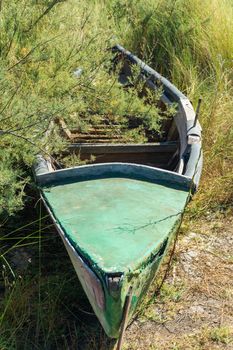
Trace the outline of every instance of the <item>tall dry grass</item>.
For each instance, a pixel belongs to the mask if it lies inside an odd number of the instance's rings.
[[[198,209],[204,212],[206,208],[232,205],[233,201],[233,96],[233,28],[232,24],[233,12],[233,2],[229,0],[195,0],[191,1],[183,0],[171,0],[119,1],[111,1],[111,5],[114,10],[113,16],[120,40],[123,44],[152,65],[156,69],[171,80],[174,84],[188,96],[195,106],[199,97],[203,100],[201,109],[200,120],[203,130],[204,166],[200,189],[194,205],[198,204]]]

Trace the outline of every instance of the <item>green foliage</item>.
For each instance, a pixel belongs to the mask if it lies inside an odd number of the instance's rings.
[[[116,119],[120,126],[120,130],[127,130],[130,117],[138,120],[139,127],[128,133],[124,133],[125,141],[129,138],[135,141],[146,141],[143,125],[151,130],[158,131],[160,126],[160,118],[156,107],[151,107],[138,97],[141,88],[139,84],[129,91],[120,88],[115,73],[109,74],[112,53],[107,49],[113,45],[112,30],[106,28],[107,19],[102,24],[104,7],[100,4],[92,4],[93,14],[83,2],[78,4],[76,0],[64,1],[21,1],[15,0],[2,3],[0,15],[1,36],[0,41],[0,54],[1,58],[0,69],[1,96],[0,103],[0,145],[4,152],[4,156],[1,161],[4,171],[1,175],[1,189],[3,203],[0,207],[0,212],[6,212],[10,214],[22,207],[23,189],[25,182],[21,181],[20,175],[25,177],[37,153],[58,153],[63,150],[66,145],[59,134],[55,129],[55,137],[46,142],[43,137],[51,122],[61,116],[68,124],[78,126],[82,130],[86,129],[91,125],[101,123],[103,118],[113,123]],[[147,102],[155,103],[160,95],[152,95],[148,93]],[[77,68],[83,70],[81,75],[78,79],[73,73]],[[10,186],[9,197],[7,192]]]
[[[197,203],[199,212],[205,212],[206,208],[232,205],[233,189],[233,137],[232,130],[233,110],[232,106],[233,96],[232,82],[233,72],[233,32],[232,27],[233,5],[231,0],[196,0],[192,1],[182,0],[164,0],[160,1],[144,0],[131,1],[123,0],[113,0],[108,2],[118,32],[119,40],[128,48],[148,62],[162,74],[167,77],[196,104],[199,97],[202,97],[203,102],[201,108],[200,119],[203,129],[204,167],[201,184],[197,198],[193,205]]]
[[[233,340],[232,333],[229,327],[225,327],[223,326],[221,327],[215,328],[210,331],[210,338],[215,342],[226,344],[232,343]]]
[[[1,195],[0,200],[0,207],[4,211],[10,214],[17,210],[21,209],[23,204],[22,199],[23,201],[23,190],[26,180],[22,178],[22,172],[19,167],[15,171],[11,162],[7,157],[7,154],[1,150],[0,153],[0,191]]]
[[[4,266],[2,270],[4,273],[0,275],[0,348],[5,350],[14,349],[70,349],[85,348],[84,344],[92,348],[98,348],[98,344],[108,340],[100,332],[100,326],[88,302],[79,282],[63,244],[45,213],[36,214],[35,209],[31,210],[29,205],[22,213],[26,216],[23,227],[15,217],[11,217],[9,225],[17,226],[17,230],[9,231],[3,236],[0,232],[1,250],[0,261]],[[1,260],[2,256],[6,258]]]
[[[182,285],[176,286],[166,283],[164,283],[161,289],[160,294],[161,300],[165,303],[171,301],[176,302],[180,301],[181,298],[184,291],[184,286]]]

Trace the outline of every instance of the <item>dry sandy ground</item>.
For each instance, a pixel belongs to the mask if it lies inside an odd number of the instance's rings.
[[[200,350],[233,349],[233,217],[225,217],[221,214],[215,215],[211,214],[207,219],[201,220],[194,226],[188,223],[189,228],[181,230],[172,266],[165,284],[162,290],[162,295],[152,304],[127,328],[123,350],[187,350],[191,349]]]

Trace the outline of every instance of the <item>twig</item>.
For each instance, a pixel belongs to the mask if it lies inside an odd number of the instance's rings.
[[[15,18],[15,23],[13,33],[11,38],[7,49],[5,55],[5,57],[6,59],[11,49],[15,35],[17,31],[18,27],[18,23],[16,23],[16,19]]]
[[[22,84],[21,82],[20,85],[18,85],[12,95],[8,100],[5,105],[0,112],[0,115],[4,112],[7,107],[11,104],[14,98]],[[11,116],[1,119],[0,122],[4,121],[12,117],[12,114]]]
[[[16,134],[13,132],[9,132],[11,131],[7,132],[7,134],[10,134],[18,138],[20,138],[26,141],[32,145],[36,147],[42,152],[51,158],[54,163],[60,168],[61,168],[61,166],[57,160],[52,156],[51,155],[51,154],[47,152],[43,149],[34,143],[34,142],[27,138],[21,135]],[[4,132],[2,134],[1,131],[0,129],[0,137],[1,135],[1,134],[4,135]]]
[[[41,19],[49,13],[53,8],[55,6],[59,3],[67,1],[65,0],[53,0],[45,10],[35,21],[25,32],[27,33],[35,27]]]
[[[31,57],[31,55],[35,50],[41,46],[43,46],[48,43],[60,36],[62,35],[58,35],[54,37],[43,42],[38,43],[38,44],[34,47],[21,59],[7,69],[7,71],[9,71],[18,65],[22,63],[25,63],[27,60],[30,55]]]

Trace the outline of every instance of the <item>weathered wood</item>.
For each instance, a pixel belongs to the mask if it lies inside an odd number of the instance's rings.
[[[105,125],[101,124],[103,125],[94,126],[86,128],[88,129],[83,133],[89,134],[94,133],[100,133],[111,132],[111,133],[116,130],[118,130],[122,127],[119,125],[112,125],[112,126],[107,124]],[[80,133],[80,128],[72,128],[70,129],[71,133],[75,134],[76,133]]]
[[[131,144],[127,143],[127,144],[122,143],[116,144],[94,144],[78,143],[74,143],[68,146],[70,150],[77,150],[87,154],[118,153],[153,153],[170,152],[174,152],[178,149],[179,142],[173,141],[166,141],[168,142],[155,143],[135,144]]]
[[[118,135],[120,136],[114,135],[110,136],[112,135],[104,134],[104,133],[100,136],[99,134],[95,134],[91,133],[90,134],[86,133],[81,133],[77,134],[71,134],[71,138],[73,139],[94,140],[98,140],[100,138],[104,140],[105,139],[115,140],[119,139],[123,139],[123,135]]]
[[[62,118],[58,118],[57,121],[60,125],[62,129],[62,130],[67,138],[70,139],[72,138],[72,134],[68,127],[67,126],[65,122]]]
[[[170,128],[168,132],[167,140],[170,141],[170,140],[174,140],[174,139],[177,135],[178,132],[177,131],[176,123],[174,119],[173,120],[171,124]]]
[[[169,166],[170,160],[174,154],[178,152],[178,142],[165,142],[163,143],[139,144],[110,144],[104,143],[103,145],[99,144],[81,144],[83,143],[75,144],[71,144],[67,153],[74,153],[78,155],[82,161],[87,161],[92,164],[99,163],[107,163],[118,162],[140,164],[145,164],[154,167],[158,167],[164,169],[173,169]]]
[[[41,155],[37,155],[36,165],[34,166],[38,166],[44,168],[45,171],[46,167],[50,172],[55,170],[55,166],[53,164],[54,161],[56,163],[55,159],[49,154],[49,140],[51,137],[52,133],[54,129],[55,124],[53,120],[52,119],[49,123],[48,127],[43,137],[43,141],[45,142],[45,152],[44,161],[43,158]],[[45,164],[46,161],[46,166]],[[39,160],[40,158],[40,162]],[[42,164],[43,162],[43,166]]]
[[[82,138],[84,139],[79,138],[81,139],[74,139],[72,140],[78,143],[83,143],[81,142],[88,144],[96,144],[94,143],[98,142],[98,144],[105,144],[120,143],[124,141],[124,139],[122,138],[107,138],[101,139],[103,138],[94,139]]]

